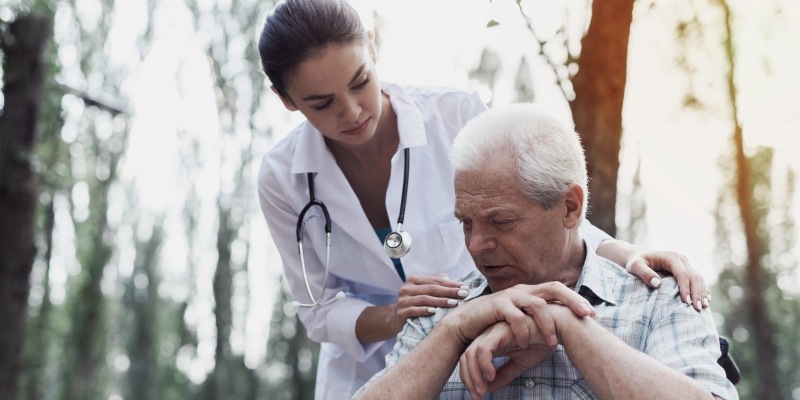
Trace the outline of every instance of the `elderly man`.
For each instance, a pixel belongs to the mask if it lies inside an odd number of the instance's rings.
[[[362,399],[463,398],[468,394],[477,399],[490,390],[492,398],[535,398],[674,399],[739,398],[735,389],[716,362],[720,355],[716,329],[709,309],[698,313],[681,301],[676,281],[666,276],[659,289],[651,289],[621,267],[597,256],[582,239],[577,228],[585,214],[587,203],[587,176],[583,151],[575,131],[529,104],[517,104],[484,112],[465,126],[454,143],[452,159],[455,171],[456,215],[463,225],[465,241],[478,270],[461,279],[470,292],[457,308],[438,310],[434,316],[408,319],[392,353],[387,356],[387,368],[376,376],[355,396]]]

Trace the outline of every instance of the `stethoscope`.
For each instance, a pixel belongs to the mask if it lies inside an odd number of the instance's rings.
[[[329,212],[325,204],[315,198],[314,181],[314,173],[307,173],[310,200],[299,213],[296,229],[296,236],[304,283],[311,303],[300,303],[296,301],[292,301],[293,307],[312,307],[323,306],[345,297],[344,292],[340,291],[332,298],[323,300],[329,273],[329,260],[331,245],[331,220]],[[304,259],[302,240],[302,228],[306,213],[315,205],[322,210],[325,220],[326,247],[325,266],[325,276],[319,296],[319,300],[313,296],[308,279]],[[409,148],[405,148],[404,153],[404,173],[401,202],[397,224],[397,229],[386,236],[384,240],[384,249],[388,256],[394,259],[398,259],[404,256],[409,252],[412,241],[410,234],[403,230],[403,226],[408,187],[409,171]]]

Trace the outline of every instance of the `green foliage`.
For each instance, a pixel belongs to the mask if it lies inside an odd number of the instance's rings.
[[[775,180],[772,176],[773,164],[773,150],[769,148],[759,148],[749,158],[752,181],[750,193],[753,193],[753,211],[757,224],[758,235],[764,254],[762,258],[765,300],[769,307],[769,317],[775,329],[771,340],[778,349],[777,367],[780,374],[778,378],[783,398],[790,398],[800,382],[800,373],[795,367],[800,359],[800,348],[796,345],[800,339],[796,327],[800,325],[800,298],[797,291],[788,292],[781,287],[780,280],[787,280],[797,271],[798,261],[787,252],[797,245],[796,226],[792,220],[790,204],[794,194],[794,184],[786,184],[784,193],[775,193]],[[737,386],[741,398],[757,398],[763,391],[756,372],[763,367],[759,362],[756,347],[752,345],[755,328],[749,316],[747,294],[749,282],[745,273],[740,222],[738,215],[731,160],[729,156],[722,159],[721,165],[729,174],[729,184],[721,190],[716,209],[717,233],[717,252],[724,266],[714,291],[714,309],[723,316],[720,333],[731,339],[731,351],[742,373],[742,380]],[[793,179],[794,173],[788,170],[786,179]],[[777,203],[773,201],[776,196],[784,200]],[[780,224],[773,224],[772,220],[784,221]]]

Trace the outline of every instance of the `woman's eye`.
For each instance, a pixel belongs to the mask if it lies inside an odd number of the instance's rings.
[[[317,111],[321,111],[327,108],[331,105],[332,101],[332,98],[324,103],[318,106],[314,106],[314,107]]]
[[[354,87],[355,90],[359,90],[365,87],[370,81],[369,77],[362,82],[358,84],[355,86]]]

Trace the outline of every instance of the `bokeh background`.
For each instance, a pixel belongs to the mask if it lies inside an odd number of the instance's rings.
[[[28,160],[38,178],[32,236],[37,249],[23,276],[0,263],[4,290],[24,293],[22,308],[5,307],[11,326],[3,335],[1,398],[30,399],[313,399],[317,346],[306,339],[281,280],[281,264],[258,206],[255,181],[261,157],[303,117],[285,110],[260,71],[255,45],[272,0],[0,0],[0,32],[5,50],[14,44],[12,24],[36,14],[52,29],[41,36],[46,45],[36,141]],[[580,90],[571,83],[581,69],[582,39],[592,23],[604,33],[629,36],[619,136],[600,136],[600,143],[611,141],[619,148],[616,182],[593,189],[593,195],[613,194],[612,210],[597,205],[589,219],[606,217],[611,224],[597,224],[616,236],[646,248],[684,253],[713,288],[712,308],[721,334],[729,338],[743,378],[737,386],[742,399],[800,399],[800,283],[798,231],[800,200],[795,194],[800,166],[800,3],[796,0],[605,0],[601,6],[627,8],[633,17],[628,30],[594,21],[591,0],[428,0],[384,1],[353,0],[368,27],[376,31],[380,78],[404,84],[447,86],[477,91],[489,106],[532,100],[569,119]],[[14,79],[11,53],[3,51],[1,121],[18,101],[5,93]],[[19,236],[20,228],[8,220],[0,222],[3,238]],[[8,150],[12,127],[5,122],[0,138]],[[606,72],[583,69],[597,81]],[[603,104],[589,104],[601,113]]]

